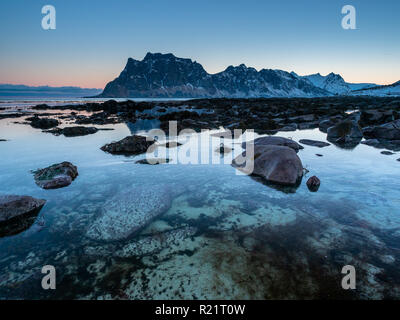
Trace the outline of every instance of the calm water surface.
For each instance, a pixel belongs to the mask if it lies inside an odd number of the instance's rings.
[[[374,299],[400,297],[400,168],[399,155],[387,156],[380,154],[380,150],[360,144],[354,150],[343,150],[333,145],[321,149],[309,146],[299,152],[303,165],[310,171],[296,190],[280,190],[247,176],[237,174],[229,164],[207,165],[164,164],[155,166],[134,164],[144,156],[128,157],[111,155],[99,150],[102,145],[134,133],[147,134],[145,124],[121,124],[104,126],[115,130],[100,131],[93,135],[71,138],[44,133],[21,122],[24,118],[0,120],[0,138],[9,140],[0,144],[0,193],[26,195],[48,200],[39,215],[26,230],[15,235],[0,238],[0,298],[99,299],[267,299],[352,298]],[[114,243],[93,241],[84,235],[99,214],[105,202],[126,190],[132,190],[140,186],[155,189],[167,186],[174,196],[170,209],[132,238]],[[56,190],[43,190],[36,186],[31,170],[68,160],[78,166],[79,176],[69,187]],[[41,288],[41,268],[45,265],[55,265],[57,272],[57,290],[46,291]],[[349,292],[341,288],[342,266],[355,265],[357,272],[357,289]],[[316,129],[277,134],[297,140],[304,138],[326,141],[326,135]],[[312,175],[319,176],[322,186],[317,193],[310,193],[304,182]],[[189,136],[185,144],[196,145],[199,133]],[[201,144],[198,152],[213,151],[213,147]],[[202,133],[203,140],[211,141],[210,132]],[[241,152],[240,144],[234,144],[234,155]]]

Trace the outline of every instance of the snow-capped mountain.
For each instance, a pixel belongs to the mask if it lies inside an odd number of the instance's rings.
[[[310,97],[331,95],[325,90],[317,87],[310,82],[295,76],[287,72],[279,70],[264,69],[259,71],[243,64],[236,67],[230,66],[225,70],[216,74],[208,74],[200,64],[190,59],[177,58],[172,54],[148,53],[142,61],[129,58],[125,68],[117,78],[106,85],[101,97],[172,97],[176,98],[183,97],[193,98],[198,97]]]
[[[362,89],[353,91],[350,93],[353,95],[360,95],[381,96],[389,96],[393,95],[396,96],[400,96],[400,81],[397,81],[397,82],[390,85],[376,86]]]
[[[336,95],[352,95],[356,94],[371,95],[378,95],[399,94],[398,83],[391,86],[379,86],[369,83],[348,83],[338,74],[333,73],[323,76],[319,73],[305,76],[300,76],[293,72],[289,73],[281,70],[263,69],[258,71],[254,68],[243,65],[235,66],[230,66],[224,71],[214,74],[207,73],[202,65],[190,59],[178,58],[172,54],[149,53],[140,61],[129,58],[124,69],[118,77],[107,84],[100,97],[165,98],[205,98],[228,97],[233,98],[268,97],[316,97]]]
[[[301,77],[308,80],[314,85],[325,90],[334,94],[346,94],[352,90],[349,86],[339,74],[337,74],[331,73],[326,76],[323,76],[319,73],[311,75]]]

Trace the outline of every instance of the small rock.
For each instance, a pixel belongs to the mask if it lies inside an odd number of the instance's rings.
[[[135,162],[136,164],[140,164],[155,165],[169,163],[170,161],[170,159],[154,158],[150,159],[142,159]]]
[[[313,176],[308,179],[307,184],[308,189],[312,192],[317,192],[320,186],[320,179],[318,177],[314,176]]]
[[[150,146],[154,145],[154,141],[152,138],[143,136],[133,135],[134,136],[129,136],[117,142],[113,142],[105,145],[100,149],[106,152],[113,154],[130,155],[135,155],[144,153],[148,151]]]
[[[76,127],[55,128],[55,129],[44,131],[50,133],[51,133],[55,135],[60,135],[62,134],[67,137],[71,137],[82,136],[97,133],[98,129],[94,127],[74,126]]]
[[[33,172],[35,181],[38,186],[44,189],[55,189],[65,187],[71,184],[72,182],[78,175],[77,167],[69,162],[61,162],[63,163],[53,165],[49,167],[35,171]]]
[[[382,151],[381,154],[386,155],[394,155],[395,153],[388,151]]]
[[[303,144],[304,144],[321,148],[325,147],[330,146],[330,144],[326,142],[314,140],[304,139],[299,140],[299,142]]]
[[[316,156],[320,157],[324,157],[323,156],[322,154],[316,154]]]

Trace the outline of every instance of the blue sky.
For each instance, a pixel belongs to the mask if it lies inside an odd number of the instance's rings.
[[[76,85],[86,87],[102,87],[120,73],[129,57],[141,60],[147,52],[169,52],[198,61],[210,74],[222,71],[228,66],[242,63],[260,69],[265,68],[282,69],[303,74],[336,72],[341,74],[348,82],[372,82],[386,84],[400,80],[400,0],[368,0],[285,0],[273,1],[265,0],[229,1],[135,0],[116,0],[112,1],[94,0],[1,0],[0,5],[0,83],[21,83],[31,85]],[[55,6],[57,13],[57,30],[44,31],[41,27],[41,7],[48,4]],[[341,26],[341,8],[349,3],[357,9],[357,30],[344,30]]]

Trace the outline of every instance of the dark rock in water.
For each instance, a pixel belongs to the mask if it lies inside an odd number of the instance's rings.
[[[400,140],[400,119],[393,121],[379,126],[367,127],[363,129],[363,133],[366,138],[373,139],[398,140]]]
[[[348,137],[352,139],[360,139],[364,136],[359,126],[356,122],[347,120],[345,120],[329,128],[327,132],[328,136],[328,140],[330,139],[334,140],[340,138]]]
[[[290,139],[282,137],[268,136],[267,137],[263,137],[255,139],[254,141],[250,142],[251,143],[258,146],[266,146],[271,145],[282,146],[286,146],[292,149],[297,153],[300,149],[304,149],[304,147],[300,145],[296,142]],[[242,148],[246,148],[246,142],[245,142],[243,143],[242,144]]]
[[[147,152],[150,146],[154,145],[154,140],[150,137],[146,137],[142,136],[135,135],[129,136],[117,142],[113,142],[105,145],[100,149],[106,152],[113,154],[130,155],[134,155],[141,154]]]
[[[8,140],[5,139],[0,139],[0,142],[4,142]]]
[[[279,129],[279,131],[285,132],[296,131],[298,127],[297,124],[291,124],[287,125]]]
[[[262,177],[269,182],[281,185],[293,186],[299,184],[300,180],[303,175],[303,166],[301,161],[294,150],[286,146],[268,145],[256,145],[254,147],[254,153],[253,157],[250,153],[243,152],[242,155],[234,159],[232,163],[232,166],[247,174],[250,174]]]
[[[322,154],[316,154],[316,156],[320,157],[324,157],[323,156]]]
[[[100,215],[87,230],[86,236],[95,240],[114,241],[128,238],[141,230],[145,227],[154,219],[168,210],[171,204],[171,196],[167,185],[158,185],[154,186],[138,186],[130,190],[126,190],[116,195],[105,203],[102,208]]]
[[[26,120],[31,122],[30,124],[33,128],[42,129],[49,129],[55,127],[59,125],[59,121],[55,119],[47,118],[39,118],[36,114],[34,117],[28,118]]]
[[[367,139],[367,140],[360,142],[363,144],[374,147],[380,149],[384,149],[382,148],[388,149],[394,151],[400,151],[400,140],[394,140],[374,139]]]
[[[5,195],[0,195],[0,237],[15,235],[29,228],[33,223],[37,215],[44,205],[46,201],[41,199],[36,199],[29,196]]]
[[[53,165],[49,167],[35,171],[33,172],[35,181],[37,185],[44,189],[55,189],[65,187],[71,184],[72,182],[78,175],[77,167],[69,162],[61,162],[63,163]]]
[[[45,131],[56,135],[60,135],[62,134],[67,137],[69,137],[82,136],[96,133],[98,130],[97,128],[93,127],[76,126],[76,127],[55,128],[51,130]]]
[[[154,159],[142,159],[135,162],[137,164],[143,164],[152,165],[165,164],[170,162],[170,159],[152,158]]]
[[[303,144],[304,144],[321,148],[328,146],[330,146],[330,144],[325,142],[313,140],[306,139],[302,139],[298,141]]]
[[[400,157],[399,159],[396,160],[399,161],[400,161]]]
[[[320,186],[320,179],[318,177],[314,176],[313,176],[308,179],[307,184],[308,189],[312,192],[317,192]]]
[[[388,151],[382,151],[381,154],[386,155],[394,155],[395,153]]]
[[[328,128],[327,133],[327,140],[342,148],[353,148],[359,144],[362,140],[363,134],[357,122],[348,120],[346,120],[339,123],[332,127]]]

